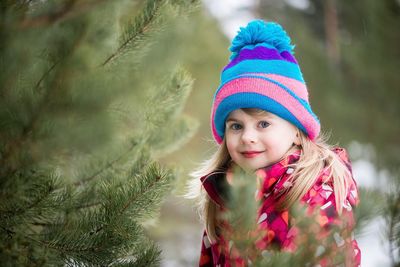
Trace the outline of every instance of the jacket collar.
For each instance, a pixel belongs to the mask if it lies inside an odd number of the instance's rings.
[[[289,165],[293,164],[299,160],[301,154],[301,150],[297,150],[275,163],[265,168],[260,169],[256,171],[256,175],[261,182],[261,186],[259,194],[268,194],[272,192],[272,190],[280,190],[284,188],[287,188],[292,185],[286,183],[287,179],[294,170],[294,168]]]
[[[226,172],[219,171],[221,172],[213,172],[207,175],[200,178],[201,181],[204,188],[211,200],[221,207],[224,207],[223,203],[225,202],[223,197],[224,187],[227,184],[226,179]]]
[[[262,184],[262,190],[258,193],[265,194],[270,192],[277,186],[283,186],[284,182],[281,178],[283,174],[287,173],[290,174],[291,172],[290,168],[287,166],[294,163],[300,158],[301,150],[297,150],[285,157],[279,161],[267,167],[257,170],[255,173],[258,178],[261,178]],[[213,172],[207,175],[200,178],[202,183],[203,187],[212,201],[213,201],[223,209],[226,198],[226,194],[228,183],[226,179],[226,175],[227,171],[219,171],[217,172]]]

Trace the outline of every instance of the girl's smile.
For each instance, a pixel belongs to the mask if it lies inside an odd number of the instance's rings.
[[[232,160],[242,168],[246,170],[254,171],[261,168],[266,167],[280,160],[294,145],[299,143],[298,129],[289,122],[271,113],[255,109],[239,109],[230,113],[226,123],[226,128],[225,132],[227,149]]]
[[[243,151],[245,152],[240,152],[245,156],[243,157],[249,158],[253,158],[258,156],[265,151]]]

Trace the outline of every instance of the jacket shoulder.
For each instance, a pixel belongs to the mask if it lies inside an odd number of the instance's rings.
[[[339,147],[334,147],[332,150],[340,159],[346,166],[351,173],[352,173],[352,170],[351,161],[349,157],[348,153],[345,148]]]
[[[227,198],[227,190],[226,173],[224,172],[213,172],[200,178],[203,187],[210,199],[214,202],[221,207],[224,207],[224,204]]]

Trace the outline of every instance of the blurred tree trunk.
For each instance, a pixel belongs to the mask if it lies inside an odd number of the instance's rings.
[[[340,53],[339,49],[338,20],[336,2],[336,0],[324,0],[324,14],[325,34],[326,44],[328,55],[331,61],[337,66],[340,62]]]

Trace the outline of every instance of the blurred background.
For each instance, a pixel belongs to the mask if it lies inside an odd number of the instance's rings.
[[[230,42],[241,26],[256,18],[279,22],[288,32],[296,46],[295,52],[309,91],[312,108],[321,121],[322,131],[330,135],[330,143],[344,147],[349,151],[362,201],[355,211],[357,218],[356,236],[362,251],[362,266],[400,266],[400,48],[400,0],[121,0],[115,1],[93,0],[21,0],[17,1],[0,1],[0,230],[0,266],[56,266],[70,264],[111,265],[121,261],[134,262],[135,266],[158,266],[158,250],[148,236],[162,247],[162,267],[197,266],[203,229],[193,202],[183,198],[192,171],[215,151],[216,145],[211,136],[209,117],[213,95],[219,84],[221,70],[228,63]],[[176,176],[171,188],[168,181]],[[161,213],[157,209],[162,201]]]
[[[253,18],[276,21],[283,25],[296,45],[295,52],[309,89],[311,106],[320,119],[323,131],[331,134],[330,143],[345,147],[349,151],[353,164],[355,178],[365,197],[372,192],[395,192],[399,185],[400,141],[400,104],[399,72],[400,68],[400,51],[398,47],[400,40],[400,0],[356,0],[352,1],[338,0],[222,0],[216,1],[204,0],[201,7],[185,21],[177,22],[173,30],[175,34],[161,35],[161,43],[168,44],[170,38],[181,37],[179,53],[170,56],[175,60],[179,60],[195,79],[194,88],[186,104],[185,112],[198,120],[200,125],[194,137],[176,152],[162,159],[164,163],[177,167],[181,174],[173,190],[163,206],[157,222],[149,228],[149,234],[161,244],[163,252],[162,266],[196,266],[200,251],[200,242],[203,229],[199,222],[193,203],[183,198],[190,171],[196,168],[198,164],[209,157],[215,149],[209,126],[209,120],[212,97],[219,83],[220,70],[228,63],[230,41],[235,35],[240,26],[244,26]],[[388,211],[383,205],[385,198],[371,199],[363,197],[360,209],[376,210],[372,218],[365,219],[356,236],[362,251],[362,266],[391,266],[391,258],[398,256],[398,251],[392,251],[388,239],[387,218],[383,211]]]

